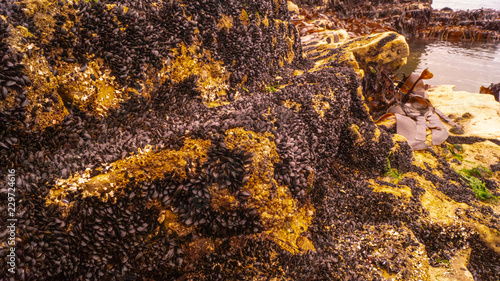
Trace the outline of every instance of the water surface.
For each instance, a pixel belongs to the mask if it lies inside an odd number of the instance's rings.
[[[452,8],[454,10],[460,9],[461,10],[486,8],[500,10],[500,0],[433,0],[432,7],[435,9],[440,9],[446,7]]]
[[[408,74],[412,72],[420,72],[427,67],[434,74],[434,78],[425,81],[427,84],[436,85],[456,85],[455,90],[474,92],[479,92],[480,86],[488,86],[492,83],[500,83],[500,42],[458,42],[436,41],[427,41],[417,40],[409,42],[410,50],[410,54],[407,65],[398,71]]]

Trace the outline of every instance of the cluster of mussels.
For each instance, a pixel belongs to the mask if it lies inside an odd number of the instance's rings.
[[[0,19],[0,28],[1,36],[0,38],[2,42],[0,46],[1,53],[0,54],[2,58],[1,63],[1,77],[2,79],[0,83],[2,91],[2,99],[7,98],[9,91],[21,91],[26,83],[29,83],[29,79],[27,76],[23,76],[22,72],[23,66],[19,62],[22,56],[18,54],[5,42],[4,42],[10,29],[7,23],[2,19]]]
[[[495,278],[500,258],[495,251],[482,249],[478,236],[456,235],[451,246],[438,227],[424,219],[426,214],[418,198],[425,192],[418,182],[407,178],[396,185],[381,181],[367,181],[382,175],[389,151],[395,146],[389,134],[378,129],[371,119],[360,92],[360,80],[352,68],[332,62],[326,68],[307,72],[312,63],[304,60],[297,30],[290,24],[286,0],[168,1],[54,1],[8,1],[0,2],[1,87],[8,90],[7,99],[0,101],[0,165],[16,171],[16,267],[13,275],[5,262],[0,263],[0,275],[9,280],[249,280],[265,278],[304,280],[383,280],[387,274],[405,280],[425,277],[426,251],[444,260],[456,247],[472,242],[470,270],[480,279]],[[85,86],[101,78],[86,73],[91,61],[110,71],[115,89],[135,88],[136,93],[126,97],[103,114],[73,108],[71,99],[66,99],[58,89],[63,78],[82,75]],[[210,107],[203,96],[207,89],[202,86],[219,68],[195,68],[202,65],[225,65],[228,100]],[[26,101],[48,107],[66,102],[67,110],[47,126],[34,129],[25,120],[37,121],[10,112],[31,113],[26,108]],[[390,164],[404,172],[411,170],[411,149],[406,142],[398,142]],[[389,193],[374,191],[374,185],[401,189],[409,188],[412,195],[407,201]],[[23,67],[35,61],[48,62],[41,83],[36,69]],[[0,233],[1,257],[6,257],[7,231]],[[8,217],[6,204],[0,206],[0,221]],[[7,189],[1,189],[0,199],[7,203]],[[299,68],[305,71],[302,75],[290,75]],[[37,119],[52,113],[46,110],[39,113]],[[444,174],[452,174],[450,167],[443,167]],[[184,75],[183,69],[193,70],[193,75]],[[37,91],[47,91],[40,98]]]
[[[20,62],[25,54],[16,52],[8,43],[8,34],[12,28],[6,20],[4,16],[8,16],[18,23],[16,18],[20,11],[21,7],[12,1],[7,1],[0,3],[0,92],[0,100],[5,101],[9,95],[11,96],[13,106],[7,110],[3,110],[0,113],[0,120],[5,122],[5,118],[9,116],[14,120],[23,120],[26,114],[23,109],[29,101],[23,88],[30,85],[30,81],[29,77],[23,74],[24,64],[23,66]],[[11,139],[6,139],[7,143],[10,145],[16,142]],[[14,101],[13,95],[16,97]],[[7,144],[3,144],[4,148]],[[23,24],[28,25],[28,23]]]

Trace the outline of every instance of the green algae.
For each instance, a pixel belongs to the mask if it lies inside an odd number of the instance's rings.
[[[385,168],[385,172],[384,176],[389,177],[390,177],[399,181],[403,180],[402,179],[402,176],[400,172],[395,168],[393,168],[392,169],[391,164],[389,159],[392,153],[391,151],[387,157],[387,162]]]
[[[498,202],[498,197],[494,196],[486,187],[484,182],[479,178],[484,178],[491,177],[493,174],[491,170],[487,168],[482,165],[477,166],[470,169],[464,168],[457,172],[467,181],[468,186],[473,190],[477,198],[481,200],[486,201],[492,199],[496,202]]]

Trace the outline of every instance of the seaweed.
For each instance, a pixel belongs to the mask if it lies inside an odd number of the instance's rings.
[[[387,156],[387,163],[385,167],[385,172],[384,176],[393,178],[398,180],[398,181],[402,180],[402,176],[400,172],[395,168],[392,168],[391,165],[389,158],[391,156],[392,152]]]
[[[483,201],[486,201],[492,199],[496,202],[498,202],[498,197],[493,195],[486,187],[484,182],[478,178],[488,176],[492,176],[492,171],[485,167],[481,165],[478,166],[471,169],[461,169],[458,173],[466,180],[468,185],[474,192],[477,198]]]

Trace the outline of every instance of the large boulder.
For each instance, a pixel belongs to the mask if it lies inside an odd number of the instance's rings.
[[[328,279],[429,279],[429,266],[454,255],[458,249],[471,245],[469,268],[474,275],[488,279],[497,272],[500,256],[496,246],[499,212],[480,200],[448,163],[447,155],[431,151],[415,155],[402,137],[382,131],[374,124],[362,90],[360,77],[374,65],[393,66],[405,59],[388,55],[404,46],[396,33],[367,36],[327,50],[324,58],[311,56],[314,50],[303,51],[298,33],[290,20],[286,0],[235,1],[27,1],[5,1],[0,4],[2,90],[0,135],[1,165],[15,170],[17,231],[15,274],[7,263],[0,264],[0,274],[14,280],[173,280]],[[498,194],[498,173],[485,180],[491,192]],[[382,176],[388,171],[400,176],[400,181]],[[2,204],[0,215],[6,219],[8,209]],[[7,201],[7,190],[2,188],[1,199]]]

